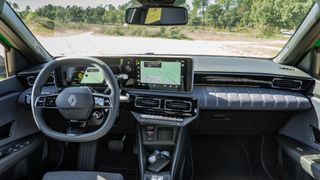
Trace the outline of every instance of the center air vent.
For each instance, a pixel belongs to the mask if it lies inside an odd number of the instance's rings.
[[[274,78],[272,82],[272,87],[275,88],[279,88],[295,90],[299,90],[301,89],[302,81],[298,80],[282,79],[278,78]]]
[[[141,97],[137,97],[135,101],[135,105],[136,107],[149,108],[160,108],[161,100],[156,98],[149,98]]]
[[[190,112],[192,107],[192,103],[190,101],[186,101],[170,100],[166,100],[164,106],[166,110],[180,111],[185,112]]]

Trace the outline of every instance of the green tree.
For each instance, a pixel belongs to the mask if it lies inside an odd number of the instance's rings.
[[[84,22],[84,15],[85,13],[82,7],[76,6],[75,5],[71,7],[69,5],[66,9],[66,17],[67,21],[72,22]]]
[[[206,15],[207,21],[209,24],[210,25],[215,27],[218,26],[218,20],[221,15],[222,15],[223,11],[222,7],[218,4],[212,4],[208,5],[208,6],[206,10]]]
[[[202,23],[202,25],[205,25],[205,10],[209,3],[208,0],[193,0],[192,3],[192,7],[193,7],[190,14],[191,16],[190,20],[192,25],[199,25],[199,19]]]
[[[105,23],[110,24],[115,24],[117,22],[117,18],[116,11],[115,9],[108,9],[107,11],[106,9],[104,16],[103,14],[103,19]]]
[[[205,18],[206,20],[205,16],[206,12],[205,14],[206,7],[207,7],[209,3],[208,0],[201,0],[201,10],[202,18],[202,22],[204,26],[206,25]]]
[[[65,23],[67,22],[67,15],[66,10],[65,8],[61,6],[57,6],[55,9],[55,20],[60,22]]]
[[[253,0],[239,0],[237,3],[237,12],[238,16],[241,16],[240,21],[238,25],[242,26],[243,27],[249,27],[253,25],[252,20],[250,16],[251,16]]]
[[[233,9],[230,9],[224,12],[222,16],[219,17],[219,22],[221,27],[222,26],[224,28],[228,28],[229,31],[232,31],[232,28],[236,27],[237,25],[240,21],[241,17],[237,14],[237,9],[235,8],[231,8]]]
[[[15,11],[18,11],[19,9],[19,5],[17,3],[13,3],[12,6]]]
[[[28,4],[25,9],[26,12],[28,12],[32,9],[31,8]]]
[[[277,32],[277,27],[280,27],[281,23],[281,11],[280,13],[281,8],[277,6],[276,1],[277,0],[254,0],[254,4],[253,2],[251,17],[255,26],[256,26],[261,29],[264,34],[269,35],[270,35]]]
[[[313,1],[311,0],[281,0],[283,1],[277,0],[277,3],[280,8],[281,6],[281,13],[280,17],[281,23],[281,27],[287,29],[296,29],[299,24],[304,17],[306,15],[310,8],[313,3]]]
[[[124,24],[125,22],[125,12],[128,7],[129,7],[130,3],[129,1],[128,3],[126,3],[122,5],[120,5],[117,7],[118,11],[118,18],[117,16],[118,21],[120,24]]]
[[[87,7],[85,10],[84,20],[86,23],[97,24],[102,24],[103,22],[102,17],[104,16],[105,12],[105,8],[101,6],[95,8]]]
[[[235,4],[240,0],[216,0],[216,3],[222,6],[224,10],[225,9],[227,11],[231,8],[237,5]]]
[[[47,5],[46,5],[41,8],[38,8],[35,12],[38,16],[43,17],[45,17],[49,19],[53,20],[55,19],[56,11],[56,6],[54,6],[51,4]]]

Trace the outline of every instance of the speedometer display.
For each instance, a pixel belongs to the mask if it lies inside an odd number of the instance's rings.
[[[104,78],[102,73],[101,73],[99,68],[95,67],[86,67],[81,66],[77,67],[69,67],[66,72],[66,81],[67,81],[69,85],[77,85],[96,84],[101,84],[104,82]]]

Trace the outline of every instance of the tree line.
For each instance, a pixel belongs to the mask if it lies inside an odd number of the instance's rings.
[[[236,28],[253,28],[261,30],[264,33],[277,33],[282,29],[292,30],[296,28],[307,13],[311,7],[315,0],[214,0],[212,4],[212,0],[192,0],[192,6],[187,4],[185,5],[189,13],[189,26],[201,26],[212,27],[222,29],[228,29],[230,32]],[[65,24],[70,23],[104,24],[120,25],[125,23],[124,18],[125,10],[131,4],[127,3],[116,7],[110,4],[106,5],[101,5],[97,7],[88,7],[86,8],[74,5],[65,7],[52,5],[46,5],[35,10],[31,10],[30,6],[26,6],[22,11],[17,4],[12,2],[11,6],[19,13],[20,17],[28,23],[39,23],[46,28],[54,28],[54,23],[57,22]]]
[[[71,22],[76,23],[101,24],[124,24],[124,17],[125,11],[129,4],[129,3],[121,5],[117,7],[110,4],[103,6],[101,5],[97,7],[90,7],[84,8],[76,5],[64,7],[62,6],[57,6],[50,4],[44,6],[36,9],[37,10],[32,11],[29,5],[26,6],[25,10],[19,10],[19,6],[13,2],[12,7],[17,11],[21,18],[27,22],[34,22],[42,18],[49,21],[55,21],[63,23],[69,23]]]
[[[264,31],[270,31],[284,29],[292,30],[296,28],[307,13],[313,4],[315,0],[215,0],[215,3],[209,3],[209,0],[192,0],[192,8],[189,9],[190,15],[190,24],[197,25],[211,26],[221,28],[227,28],[230,30],[235,27],[251,27],[258,28]]]

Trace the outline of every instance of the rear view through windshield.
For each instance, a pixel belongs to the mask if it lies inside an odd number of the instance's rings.
[[[188,9],[189,21],[187,25],[181,26],[145,26],[129,25],[125,23],[124,16],[126,8],[131,6],[131,1],[125,0],[67,0],[8,0],[11,6],[21,18],[44,47],[54,56],[63,55],[103,55],[126,54],[142,54],[146,53],[165,54],[198,55],[212,55],[258,57],[272,58],[278,54],[293,34],[312,6],[315,0],[188,0],[182,5]]]

